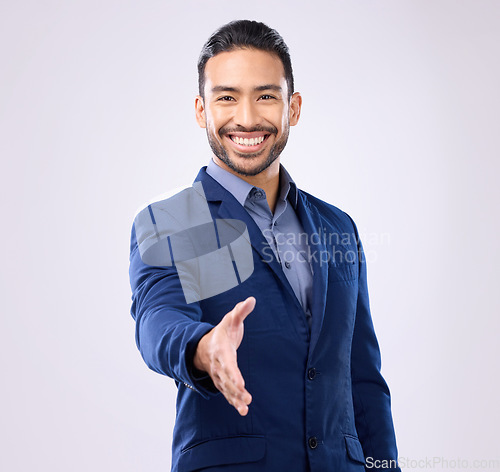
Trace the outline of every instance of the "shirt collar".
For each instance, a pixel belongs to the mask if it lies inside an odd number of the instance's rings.
[[[206,172],[223,187],[232,194],[243,207],[252,189],[257,188],[234,174],[224,169],[216,164],[212,158],[206,167]],[[298,196],[296,184],[291,177],[282,164],[280,164],[280,187],[279,200],[286,200],[288,198],[295,210],[296,209]]]
[[[288,196],[288,199],[292,205],[295,210],[297,206],[298,195],[297,188],[295,183],[291,177],[282,164],[280,164],[280,199],[285,200]]]
[[[211,159],[207,167],[206,172],[224,188],[233,195],[240,204],[244,206],[247,196],[254,187],[247,182],[219,166]]]

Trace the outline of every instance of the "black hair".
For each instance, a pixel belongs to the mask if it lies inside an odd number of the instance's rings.
[[[199,94],[204,98],[205,72],[205,67],[208,60],[221,52],[231,51],[240,48],[245,48],[256,49],[272,53],[278,56],[283,65],[288,88],[288,100],[294,92],[294,85],[292,65],[288,47],[279,33],[275,30],[269,27],[265,23],[249,20],[236,20],[224,25],[214,32],[203,47],[198,62],[198,74]]]

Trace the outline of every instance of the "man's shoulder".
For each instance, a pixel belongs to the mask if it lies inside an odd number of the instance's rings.
[[[343,231],[349,232],[356,231],[356,227],[354,222],[350,215],[338,207],[323,200],[301,189],[298,189],[299,193],[302,194],[307,204],[313,207],[319,212],[320,216]]]
[[[170,201],[172,201],[184,192],[192,187],[192,183],[186,183],[186,184],[171,188],[160,194],[158,194],[150,198],[138,207],[134,215],[134,219],[142,212],[143,212],[153,205],[154,206],[161,206]]]

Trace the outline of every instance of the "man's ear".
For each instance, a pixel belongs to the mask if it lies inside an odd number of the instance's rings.
[[[199,95],[197,95],[195,99],[195,112],[196,120],[198,124],[201,128],[206,128],[206,120],[204,103],[203,98]]]
[[[302,98],[299,92],[295,92],[292,96],[290,100],[289,113],[290,126],[294,126],[297,124],[300,117],[302,102]]]

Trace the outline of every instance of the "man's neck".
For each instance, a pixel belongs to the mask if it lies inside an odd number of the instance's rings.
[[[259,174],[251,176],[239,174],[228,166],[214,155],[213,160],[217,165],[252,185],[260,188],[264,190],[270,210],[274,214],[277,202],[279,191],[279,182],[280,166],[279,157],[267,168]]]

